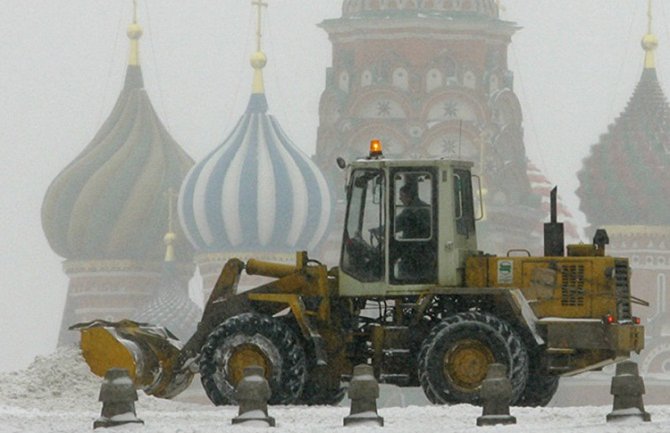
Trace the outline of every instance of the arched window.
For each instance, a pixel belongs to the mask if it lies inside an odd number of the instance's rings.
[[[371,85],[372,83],[372,73],[368,70],[366,70],[362,73],[361,78],[361,87],[366,87]]]
[[[392,78],[394,86],[400,88],[404,90],[408,90],[409,84],[409,75],[406,69],[401,67],[394,70]]]
[[[498,75],[496,74],[492,74],[489,78],[489,93],[494,93],[500,89],[500,80]]]
[[[339,78],[339,89],[347,93],[349,92],[349,73],[346,71],[344,71],[340,73]]]
[[[443,76],[441,72],[436,68],[432,68],[427,72],[426,79],[426,92],[429,93],[435,89],[443,86]]]
[[[476,78],[473,72],[469,71],[468,71],[464,74],[463,83],[464,87],[470,88],[471,89],[475,89],[476,87]]]

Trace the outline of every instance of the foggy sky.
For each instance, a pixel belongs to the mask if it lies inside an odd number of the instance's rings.
[[[24,368],[37,355],[54,351],[68,284],[62,269],[62,260],[49,247],[41,227],[40,208],[48,185],[58,173],[82,151],[105,120],[122,87],[128,56],[128,39],[125,33],[132,16],[132,0],[1,0],[0,29],[3,42],[0,46],[0,136],[2,146],[0,247],[3,255],[0,264],[0,371]],[[642,73],[643,53],[639,43],[646,30],[646,0],[503,0],[502,18],[518,23],[522,28],[513,38],[509,54],[509,67],[515,75],[515,92],[520,97],[524,118],[525,142],[528,155],[558,189],[575,214],[578,210],[576,174],[592,146],[623,109]],[[248,57],[254,49],[255,18],[249,0],[140,0],[139,21],[145,31],[139,46],[146,88],[158,114],[174,138],[197,161],[222,142],[243,112],[250,93],[252,72]],[[293,141],[310,155],[314,153],[318,118],[318,101],[325,84],[325,70],[331,60],[331,47],[325,32],[315,24],[341,15],[341,0],[269,0],[270,6],[265,16],[263,47],[269,59],[264,74],[270,112],[275,115]],[[667,25],[670,9],[656,0],[654,30],[660,41],[657,59],[659,79],[667,94],[670,90],[670,33]]]

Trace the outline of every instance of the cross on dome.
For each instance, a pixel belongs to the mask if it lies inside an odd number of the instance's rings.
[[[655,51],[658,46],[658,39],[653,33],[652,25],[653,17],[652,0],[648,0],[648,9],[647,13],[648,19],[648,30],[647,34],[643,36],[642,42],[642,46],[645,51],[645,61],[644,65],[645,69],[655,69]]]
[[[127,36],[131,39],[130,48],[129,65],[139,65],[139,39],[142,35],[143,31],[141,27],[137,22],[138,8],[138,0],[133,0],[133,19],[132,23],[128,26],[127,31]]]
[[[253,0],[252,5],[257,7],[257,29],[256,34],[257,38],[256,51],[251,56],[250,61],[251,65],[254,69],[254,76],[252,86],[252,94],[264,94],[264,84],[262,70],[265,66],[267,62],[267,57],[262,51],[261,41],[262,35],[261,27],[262,21],[262,7],[268,7],[268,4],[262,0]]]
[[[257,7],[257,30],[256,34],[257,38],[257,51],[261,51],[261,41],[262,35],[261,31],[262,17],[262,8],[264,7],[268,8],[268,4],[262,0],[253,0],[252,5]]]

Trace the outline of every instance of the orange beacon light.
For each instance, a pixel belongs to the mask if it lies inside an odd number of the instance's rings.
[[[380,140],[378,139],[372,139],[370,142],[369,156],[370,158],[374,157],[378,157],[382,156],[382,145]]]

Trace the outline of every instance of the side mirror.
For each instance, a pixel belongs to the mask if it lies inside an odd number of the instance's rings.
[[[341,157],[337,157],[336,162],[339,168],[341,169],[345,169],[346,167],[346,161]]]

